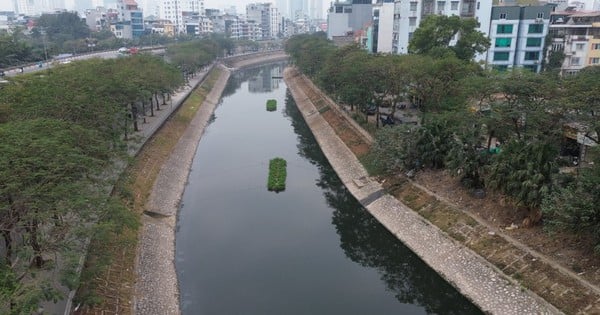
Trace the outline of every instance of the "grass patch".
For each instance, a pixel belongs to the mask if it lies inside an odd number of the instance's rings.
[[[177,111],[145,145],[121,176],[113,192],[136,222],[134,226],[121,228],[118,233],[104,227],[121,224],[122,216],[117,216],[98,222],[100,229],[96,236],[91,240],[80,281],[80,285],[75,298],[76,303],[84,305],[79,314],[99,314],[105,312],[124,314],[130,314],[131,306],[133,299],[136,276],[134,272],[136,251],[138,242],[138,232],[136,228],[139,224],[140,218],[161,168],[168,158],[204,100],[221,73],[220,69],[214,68],[202,85],[193,91]]]
[[[285,183],[287,175],[286,167],[287,165],[286,160],[278,157],[270,160],[269,164],[268,189],[269,191],[273,191],[277,192],[285,190]]]
[[[266,103],[266,110],[269,111],[276,111],[277,107],[277,101],[273,99],[268,99]]]

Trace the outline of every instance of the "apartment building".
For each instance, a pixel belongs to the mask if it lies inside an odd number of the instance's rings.
[[[548,33],[548,28],[551,14],[554,10],[555,4],[545,4],[547,5],[529,6],[496,6],[492,7],[490,34],[491,45],[487,55],[487,64],[494,68],[501,70],[517,67],[521,67],[538,73],[541,69],[541,64],[544,57],[545,38]]]
[[[128,30],[126,34],[123,38],[129,38],[127,39],[137,38],[141,37],[144,33],[144,26],[143,13],[141,9],[135,0],[118,0],[117,3],[118,18],[119,22],[124,25],[128,25],[128,27],[124,27],[123,30]]]
[[[600,65],[600,11],[583,12],[571,11],[557,12],[552,15],[551,22],[549,26],[550,35],[552,39],[550,51],[560,51],[564,53],[565,57],[561,69],[561,74],[566,75],[573,74],[588,66],[596,66]]]
[[[373,22],[368,35],[370,46],[368,51],[375,53],[393,53],[393,38],[394,14],[395,0],[379,0],[373,7],[373,12],[372,16]]]
[[[403,54],[408,53],[408,45],[411,38],[423,18],[433,14],[450,16],[454,15],[466,18],[475,18],[479,23],[478,30],[488,36],[490,28],[492,5],[492,0],[396,0],[394,4],[392,47],[393,53]],[[477,60],[485,60],[485,55],[479,55],[474,58]]]
[[[260,39],[267,39],[276,38],[280,32],[280,28],[281,24],[280,20],[280,15],[277,8],[270,3],[253,3],[246,6],[246,18],[248,22],[253,22],[257,24],[261,29],[261,34]]]
[[[348,0],[343,2],[336,1],[331,3],[327,16],[328,29],[327,30],[327,37],[332,40],[335,37],[344,37],[353,32],[358,31],[372,24],[373,5],[371,0]]]
[[[191,13],[196,13],[197,14],[204,15],[204,0],[163,0],[159,8],[159,15],[161,19],[165,19],[170,21],[175,27],[176,33],[180,33],[185,32],[185,22],[184,15]]]

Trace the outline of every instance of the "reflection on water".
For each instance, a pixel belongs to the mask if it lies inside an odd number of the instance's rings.
[[[229,92],[215,112],[216,119],[207,129],[198,147],[178,217],[176,237],[176,265],[180,289],[182,314],[439,314],[475,314],[480,312],[438,276],[371,217],[347,191],[328,164],[286,90],[285,83],[271,84],[271,92],[251,93],[250,81],[263,81],[281,66],[270,65],[236,73],[227,86]],[[276,156],[283,157],[288,161],[286,190],[278,194],[266,191],[268,160]],[[267,112],[264,107],[267,99],[278,100],[277,112]]]
[[[285,113],[290,119],[295,132],[298,136],[298,149],[300,154],[306,158],[319,169],[320,177],[317,183],[322,189],[327,203],[334,209],[332,223],[340,237],[340,246],[348,258],[364,267],[368,267],[377,269],[388,288],[401,303],[424,305],[428,313],[441,314],[481,314],[481,311],[468,301],[423,262],[417,255],[412,252],[362,207],[346,188],[330,166],[308,127],[305,123],[289,91],[286,96],[286,102]]]
[[[248,91],[251,93],[267,93],[279,89],[279,85],[283,82],[281,78],[283,71],[288,62],[276,62],[267,67],[262,66],[247,68],[242,71],[236,71],[231,75],[228,86],[224,89],[223,97],[226,97],[236,92],[241,86],[242,82],[248,82]]]

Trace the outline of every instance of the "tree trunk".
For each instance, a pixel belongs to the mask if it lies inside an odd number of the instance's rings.
[[[9,265],[11,264],[12,252],[12,238],[10,234],[10,230],[3,230],[2,233],[2,237],[3,237],[6,250],[5,256],[5,260],[8,266]]]
[[[132,102],[131,105],[131,112],[133,121],[134,131],[139,131],[137,117],[138,112],[137,108],[138,107],[134,105],[136,104]]]
[[[39,242],[38,229],[38,223],[37,219],[33,219],[30,223],[30,226],[26,229],[30,234],[31,239],[30,244],[34,252],[33,265],[39,268],[43,267],[44,261],[42,255],[42,250],[41,246]]]
[[[157,110],[160,110],[159,105],[158,92],[156,93],[154,93],[155,102],[156,104]]]
[[[159,104],[157,99],[156,104],[156,111],[160,111],[160,109]],[[153,105],[153,99],[154,98],[150,97],[150,103],[152,107]]]
[[[143,124],[146,124],[147,123],[146,118],[146,112],[147,114],[146,106],[144,102],[142,102],[142,109],[143,113],[142,114],[143,120]]]
[[[167,97],[164,92],[163,94],[162,92],[162,105],[166,105],[166,97]]]

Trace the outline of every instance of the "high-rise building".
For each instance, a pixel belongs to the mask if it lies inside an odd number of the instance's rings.
[[[331,3],[327,16],[328,24],[327,34],[329,39],[333,39],[333,37],[346,36],[350,33],[362,30],[372,23],[372,11],[373,5],[371,0],[346,0],[348,1]]]
[[[541,69],[541,64],[544,57],[544,50],[546,37],[548,30],[550,15],[554,8],[553,4],[529,6],[493,6],[491,13],[491,24],[489,34],[491,45],[488,51],[487,58],[487,63],[500,70],[517,67],[526,68],[538,73]]]
[[[288,1],[290,0],[276,0],[275,3],[275,5],[282,16],[286,18],[289,18]]]
[[[184,22],[184,15],[191,15],[196,14],[203,15],[204,9],[204,0],[163,0],[160,6],[159,14],[161,19],[169,20],[175,27],[175,31],[178,33],[181,33],[185,31]]]
[[[320,20],[323,19],[323,0],[310,0],[310,16],[312,19],[316,19]]]
[[[14,6],[18,14],[27,15],[35,15],[36,13],[36,4],[34,0],[15,0],[15,4]]]
[[[303,19],[308,15],[308,8],[306,0],[289,0],[288,6],[290,19],[294,20]]]
[[[271,3],[254,3],[246,5],[246,18],[248,22],[252,22],[256,24],[260,27],[261,31],[261,39],[268,39],[273,38],[278,36],[279,30],[280,21],[279,14],[277,8],[273,7]]]
[[[488,35],[490,28],[490,19],[492,7],[492,0],[414,0],[408,1],[400,0],[396,0],[395,5],[393,33],[393,52],[403,54],[408,52],[408,44],[414,32],[418,27],[422,19],[433,14],[450,16],[455,15],[464,18],[475,18],[479,23],[478,31]],[[478,55],[475,60],[485,60],[485,55]]]

